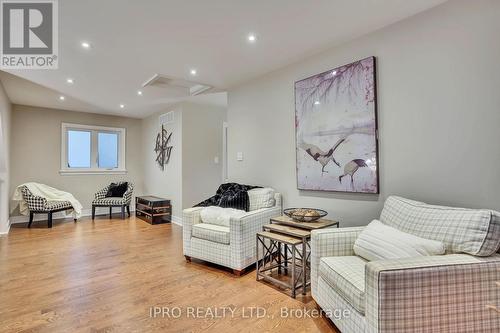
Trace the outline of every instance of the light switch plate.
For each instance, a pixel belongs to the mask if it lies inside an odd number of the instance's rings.
[[[214,162],[215,164],[219,164],[219,157],[217,156],[214,157]]]
[[[243,153],[241,152],[237,152],[237,161],[243,161]]]

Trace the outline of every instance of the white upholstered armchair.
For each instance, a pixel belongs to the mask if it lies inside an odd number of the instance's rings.
[[[313,298],[343,333],[378,332],[500,332],[500,256],[498,252],[500,239],[500,216],[498,212],[487,210],[477,210],[434,206],[397,197],[388,197],[379,220],[387,225],[423,238],[441,241],[446,245],[446,255],[440,255],[368,261],[356,255],[353,246],[364,227],[317,230],[312,232],[311,247],[311,281]]]
[[[242,216],[237,218],[231,217],[228,227],[208,223],[204,223],[200,217],[200,212],[205,207],[196,207],[183,210],[183,249],[185,257],[189,261],[193,258],[199,259],[221,265],[233,269],[234,275],[240,275],[244,269],[256,261],[255,253],[256,239],[256,233],[262,230],[262,226],[269,223],[271,217],[275,217],[280,215],[282,210],[281,205],[281,196],[278,192],[274,194],[275,201],[272,207],[259,209],[247,212]]]

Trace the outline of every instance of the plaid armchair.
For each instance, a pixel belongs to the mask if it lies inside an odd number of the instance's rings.
[[[248,212],[243,216],[239,218],[231,218],[229,222],[229,227],[224,227],[207,223],[203,223],[200,217],[200,212],[205,207],[197,207],[183,210],[183,251],[187,260],[190,261],[192,257],[210,262],[233,269],[234,274],[239,276],[247,267],[256,262],[256,233],[262,230],[263,225],[268,224],[271,218],[281,215],[281,194],[275,193],[274,197],[275,201],[275,205],[268,208],[263,208]]]
[[[133,183],[128,182],[127,189],[123,196],[124,197],[105,197],[109,189],[110,185],[106,186],[95,193],[94,198],[92,202],[92,219],[95,219],[95,213],[96,207],[109,207],[109,217],[112,218],[112,207],[120,207],[121,211],[122,219],[125,219],[125,208],[130,218],[130,204],[132,199],[133,191]],[[122,184],[125,182],[120,182],[116,184]]]
[[[72,205],[69,201],[49,202],[45,198],[38,196],[33,195],[31,191],[25,185],[21,189],[22,196],[27,205],[30,213],[28,228],[30,228],[32,224],[34,218],[34,214],[48,214],[47,224],[48,222],[48,228],[52,228],[52,221],[53,213],[55,212],[72,209]]]
[[[418,236],[441,241],[446,244],[447,254],[438,256],[428,256],[388,260],[379,260],[368,262],[354,253],[353,246],[363,227],[318,230],[312,232],[311,245],[311,282],[313,298],[342,332],[500,332],[500,254],[496,253],[500,242],[500,213],[487,210],[476,210],[435,206],[396,197],[388,197],[380,218],[383,223]]]

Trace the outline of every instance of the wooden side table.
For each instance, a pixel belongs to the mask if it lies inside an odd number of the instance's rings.
[[[263,226],[263,232],[257,233],[256,240],[256,250],[257,260],[256,262],[257,280],[265,280],[283,287],[291,289],[291,296],[295,298],[297,288],[301,288],[305,296],[307,285],[311,283],[307,276],[310,275],[310,238],[311,230],[320,229],[334,226],[339,227],[339,222],[323,219],[313,222],[297,222],[286,216],[271,218],[270,224]],[[291,263],[291,278],[289,284],[270,275],[267,273],[276,269],[279,276],[282,272],[288,276],[288,267]],[[259,259],[259,244],[262,248],[262,259]],[[297,272],[297,267],[301,268],[300,272]],[[287,258],[290,252],[291,258]]]

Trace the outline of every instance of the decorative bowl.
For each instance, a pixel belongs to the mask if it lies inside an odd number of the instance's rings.
[[[312,208],[288,208],[283,210],[284,214],[296,221],[303,222],[313,222],[321,218],[325,217],[328,213],[324,210]]]

